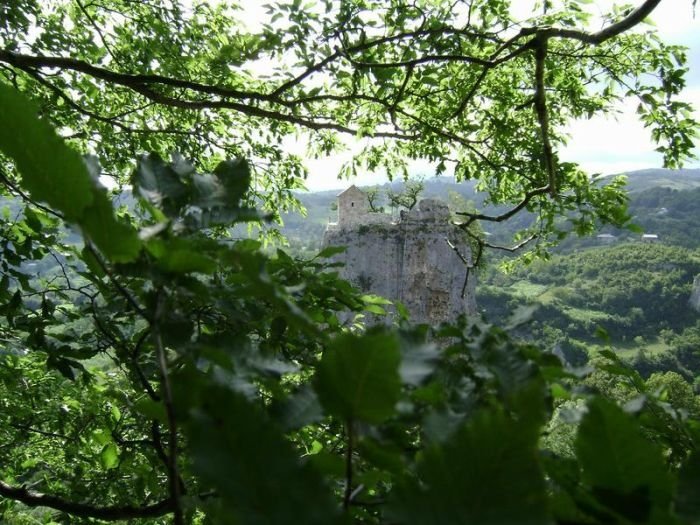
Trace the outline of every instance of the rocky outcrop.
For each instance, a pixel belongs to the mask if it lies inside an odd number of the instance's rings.
[[[466,274],[466,266],[452,246],[456,248],[460,255],[471,263],[470,247],[463,232],[451,223],[448,208],[443,202],[431,199],[421,200],[417,209],[402,213],[397,223],[386,220],[369,220],[365,217],[353,217],[348,221],[348,217],[340,215],[345,207],[339,206],[339,223],[329,225],[324,237],[324,246],[346,246],[346,251],[336,256],[335,261],[345,263],[340,274],[363,290],[403,303],[409,312],[413,322],[435,324],[456,319],[460,314],[472,314],[476,312],[475,293],[475,275],[471,274],[463,297],[462,292]]]
[[[693,284],[692,290],[689,302],[690,305],[695,311],[700,312],[700,274],[695,277]]]

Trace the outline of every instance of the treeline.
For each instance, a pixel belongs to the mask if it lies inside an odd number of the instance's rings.
[[[487,318],[494,320],[502,318],[519,305],[530,303],[539,305],[528,335],[563,352],[569,361],[580,364],[587,360],[591,345],[602,343],[596,334],[603,330],[614,344],[633,354],[639,367],[649,373],[656,370],[700,369],[694,353],[700,346],[698,313],[690,309],[688,302],[694,276],[700,273],[700,252],[666,244],[637,242],[614,246],[592,248],[565,255],[556,255],[550,261],[535,262],[529,266],[517,268],[511,275],[505,275],[493,269],[483,272],[478,290],[478,304]],[[665,355],[666,365],[658,366],[648,364],[649,358]],[[665,351],[645,352],[645,348]]]

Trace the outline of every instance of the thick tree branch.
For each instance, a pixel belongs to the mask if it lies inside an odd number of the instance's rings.
[[[329,130],[354,135],[360,133],[357,129],[329,122],[324,122],[279,111],[271,110],[240,102],[245,99],[263,101],[284,105],[289,105],[283,100],[259,93],[239,91],[156,75],[138,75],[119,73],[91,65],[84,61],[68,58],[24,55],[0,49],[0,60],[12,65],[36,78],[36,68],[58,68],[80,72],[110,83],[128,88],[156,103],[167,106],[193,110],[216,109],[231,109],[252,117],[260,117],[290,123],[314,130]],[[221,96],[219,100],[174,98],[152,90],[151,85],[159,85],[190,90],[198,93]],[[373,136],[403,140],[414,140],[416,136],[392,132],[376,132]],[[100,116],[73,104],[69,104],[80,112],[97,119],[123,127],[109,117]],[[63,98],[69,100],[56,86],[48,86]]]
[[[178,99],[157,93],[147,88],[133,89],[147,98],[163,105],[195,110],[210,109],[232,109],[249,116],[267,118],[278,121],[286,122],[314,130],[329,130],[357,136],[360,130],[329,122],[320,122],[313,119],[261,108],[227,100],[190,100]],[[392,138],[400,140],[413,140],[418,136],[392,132],[376,132],[371,136],[383,138]]]
[[[422,64],[448,62],[452,62],[474,64],[489,67],[493,65],[491,61],[477,57],[462,55],[426,55],[415,59],[403,61],[387,62],[366,62],[354,60],[348,56],[346,57],[351,64],[359,68],[412,68]]]
[[[549,133],[549,116],[546,101],[545,76],[545,62],[547,54],[547,38],[538,35],[536,39],[537,44],[535,50],[535,78],[534,105],[539,125],[543,151],[543,163],[548,179],[548,185],[552,197],[556,196],[557,190],[557,182],[555,161]]]
[[[0,61],[10,64],[22,70],[42,68],[55,68],[79,72],[107,82],[131,88],[137,91],[147,86],[158,85],[189,90],[200,93],[238,99],[261,100],[270,100],[270,96],[256,92],[235,90],[235,89],[216,86],[154,74],[138,74],[122,73],[96,66],[82,60],[71,58],[39,55],[33,56],[2,49],[0,53]]]
[[[48,507],[74,516],[111,521],[161,517],[173,511],[173,503],[171,499],[166,499],[154,504],[137,507],[128,505],[122,506],[102,507],[89,504],[72,502],[59,497],[45,494],[22,487],[14,487],[0,480],[0,496],[19,502],[30,507]]]

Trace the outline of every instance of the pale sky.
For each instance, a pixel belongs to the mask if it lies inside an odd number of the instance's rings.
[[[577,162],[590,173],[609,174],[647,168],[657,168],[662,166],[662,156],[654,151],[655,146],[649,138],[649,133],[636,118],[637,101],[631,99],[619,108],[620,112],[616,117],[599,117],[574,122],[568,131],[572,138],[568,146],[559,151],[561,161]],[[683,98],[694,106],[696,119],[700,120],[700,5],[697,16],[693,15],[692,0],[663,0],[651,17],[660,36],[668,43],[685,45],[689,48],[688,61],[687,88]],[[386,182],[386,177],[380,173],[362,175],[351,181],[336,179],[340,168],[351,156],[351,151],[322,159],[308,161],[309,175],[306,184],[309,190],[315,191],[347,187],[351,182],[359,185],[376,184]],[[246,2],[245,16],[252,25],[265,17],[258,2]],[[515,18],[526,18],[530,12],[531,1],[515,0],[513,11]],[[432,176],[435,172],[428,162],[415,162],[410,169],[410,174]],[[608,0],[596,0],[589,6],[590,12],[603,12],[612,2]],[[284,144],[284,148],[304,156],[304,145],[290,140]],[[684,167],[700,167],[700,161],[695,160]],[[351,149],[361,148],[363,144],[352,144]],[[700,149],[696,146],[695,151],[700,157]],[[641,0],[629,2],[638,5]]]

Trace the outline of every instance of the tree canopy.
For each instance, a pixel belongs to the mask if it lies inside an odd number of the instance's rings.
[[[689,156],[696,127],[688,106],[677,98],[684,84],[685,52],[638,28],[661,0],[648,0],[602,17],[603,29],[590,32],[584,0],[543,3],[528,20],[514,21],[506,0],[442,1],[351,0],[271,3],[261,28],[249,28],[234,3],[134,0],[11,0],[0,5],[0,176],[6,204],[0,220],[0,519],[12,523],[329,523],[696,523],[700,515],[695,496],[700,479],[698,421],[682,407],[674,406],[607,350],[601,354],[601,368],[635,393],[626,404],[579,381],[591,371],[566,368],[557,358],[508,335],[530,315],[521,310],[501,328],[464,317],[441,326],[364,326],[364,314],[381,315],[387,300],[359,292],[333,272],[333,247],[305,260],[263,250],[262,241],[232,238],[231,227],[249,222],[266,224],[295,203],[292,192],[304,183],[304,158],[336,151],[345,135],[363,140],[366,146],[346,170],[380,169],[400,176],[411,159],[429,159],[441,170],[453,162],[458,178],[477,178],[493,202],[512,206],[497,217],[464,210],[465,230],[487,247],[470,226],[476,221],[504,221],[525,209],[540,212],[525,238],[545,244],[572,229],[585,234],[596,221],[622,223],[627,219],[621,181],[599,185],[574,165],[558,159],[565,124],[573,118],[610,111],[622,97],[638,97],[642,117],[671,167]],[[543,445],[557,403],[575,401],[569,420],[576,433],[568,456]],[[106,175],[132,190],[123,206],[100,184]],[[309,149],[302,155],[283,148],[284,139],[302,133]]]
[[[686,72],[684,48],[661,43],[651,27],[639,29],[661,0],[640,2],[636,8],[615,9],[597,20],[583,1],[543,2],[526,20],[514,20],[508,0],[404,2],[378,1],[288,1],[269,4],[262,24],[245,24],[236,2],[131,2],[120,0],[46,2],[15,0],[5,5],[0,27],[2,76],[19,90],[31,93],[65,137],[79,149],[95,154],[115,177],[124,182],[133,168],[134,158],[145,150],[165,156],[176,150],[208,170],[225,158],[244,156],[253,163],[252,194],[272,212],[294,204],[289,192],[303,184],[303,157],[328,154],[343,146],[339,136],[364,137],[365,146],[344,171],[383,170],[393,176],[405,174],[408,160],[420,158],[434,162],[439,173],[452,162],[457,179],[478,178],[493,202],[541,210],[540,223],[532,227],[540,236],[554,228],[553,216],[568,212],[580,232],[594,220],[617,223],[625,219],[618,185],[596,186],[575,165],[558,161],[557,149],[565,142],[564,125],[573,119],[611,111],[622,98],[638,98],[639,112],[670,167],[689,157],[696,127],[687,104],[678,100]],[[305,133],[307,151],[292,153],[278,146],[287,136]]]

